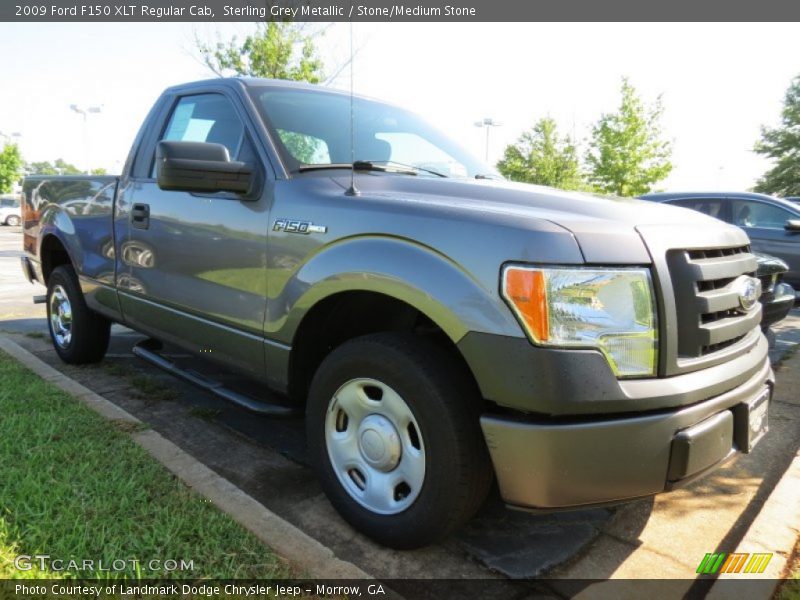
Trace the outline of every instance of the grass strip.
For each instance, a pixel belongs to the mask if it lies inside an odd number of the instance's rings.
[[[0,351],[0,578],[95,578],[110,579],[128,577],[165,578],[284,578],[292,576],[286,564],[239,524],[183,484],[129,437],[127,428],[116,427],[67,394],[41,379]],[[44,568],[33,558],[29,570],[19,570],[14,563],[19,555],[50,555]],[[77,561],[78,569],[70,568],[69,561]],[[181,561],[192,568],[179,570]],[[90,568],[84,568],[86,560],[94,562]]]

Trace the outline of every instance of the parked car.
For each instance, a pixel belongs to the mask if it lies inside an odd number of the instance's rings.
[[[800,196],[786,196],[785,200],[800,206]]]
[[[786,281],[795,288],[800,289],[800,207],[790,202],[766,195],[744,192],[660,192],[643,195],[642,199],[666,203],[693,209],[742,228],[747,233],[753,249],[759,252],[780,258],[788,264],[788,271],[785,277]]]
[[[305,413],[308,453],[329,499],[348,522],[382,544],[405,549],[442,539],[477,512],[495,480],[506,503],[525,509],[577,508],[643,497],[676,488],[714,469],[731,455],[750,452],[767,430],[767,412],[774,380],[762,331],[756,263],[744,231],[692,211],[647,202],[606,199],[495,179],[495,172],[420,118],[396,106],[316,86],[237,77],[168,88],[148,114],[120,176],[32,177],[25,180],[24,270],[28,278],[45,284],[48,322],[55,351],[68,364],[100,361],[108,348],[110,322],[120,322],[153,338],[134,349],[139,356],[264,416]],[[173,362],[159,348],[167,341],[258,381],[280,396],[250,397]],[[91,199],[89,214],[74,201]]]
[[[0,200],[0,224],[11,226],[20,226],[21,220],[20,199],[17,197],[12,198],[8,197],[2,197]]]
[[[785,318],[795,305],[796,293],[792,286],[783,281],[783,277],[788,270],[788,266],[783,260],[757,252],[753,252],[758,262],[756,275],[761,282],[761,291],[760,301],[763,307],[762,329],[766,331],[770,326]]]

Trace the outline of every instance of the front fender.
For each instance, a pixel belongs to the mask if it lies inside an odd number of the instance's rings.
[[[430,248],[407,239],[371,236],[360,236],[345,239],[323,248],[292,273],[278,295],[268,301],[267,336],[290,345],[304,315],[317,303],[334,294],[349,291],[366,291],[380,293],[405,302],[420,311],[435,323],[456,343],[471,330],[522,338],[523,333],[513,316],[499,297],[497,280],[482,284],[452,260]]]

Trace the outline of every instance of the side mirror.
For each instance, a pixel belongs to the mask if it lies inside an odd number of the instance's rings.
[[[788,231],[795,232],[800,232],[800,219],[790,219],[786,221],[784,228]]]
[[[244,194],[251,190],[253,179],[253,167],[242,162],[231,161],[227,149],[224,145],[213,143],[178,141],[160,141],[156,151],[156,168],[158,185],[162,190],[212,193],[225,191]]]

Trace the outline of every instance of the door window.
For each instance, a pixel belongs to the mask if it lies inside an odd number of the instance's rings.
[[[742,227],[773,229],[783,229],[787,220],[794,218],[791,213],[779,207],[767,203],[752,201],[735,200],[732,205],[733,217],[733,224]]]
[[[673,204],[698,211],[715,218],[724,219],[724,214],[722,201],[718,199],[683,199],[670,202]]]
[[[243,125],[230,101],[222,94],[200,94],[181,98],[173,110],[164,133],[162,140],[203,142],[223,144],[228,150],[231,160],[240,160],[240,155],[248,152],[243,149],[245,136]],[[155,164],[151,175],[155,178]]]

